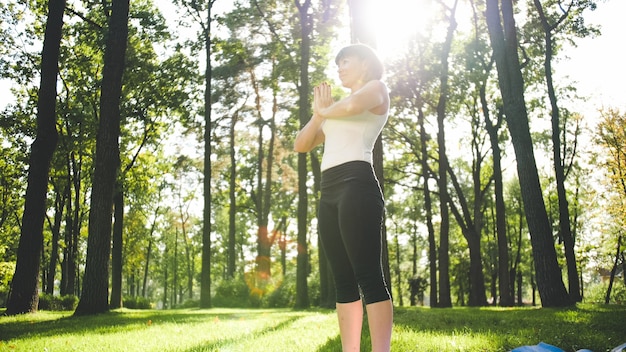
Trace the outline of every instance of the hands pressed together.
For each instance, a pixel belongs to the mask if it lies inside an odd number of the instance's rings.
[[[331,93],[331,87],[328,83],[324,82],[314,88],[314,100],[313,102],[314,116],[317,116],[319,118],[325,118],[323,110],[328,107],[334,103]]]

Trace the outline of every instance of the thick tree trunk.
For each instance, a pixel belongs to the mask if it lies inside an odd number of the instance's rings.
[[[120,163],[119,149],[120,123],[120,101],[127,43],[128,31],[129,0],[113,0],[111,10],[105,53],[101,96],[100,103],[100,121],[96,143],[95,166],[89,218],[88,243],[82,294],[75,315],[95,314],[109,311],[108,299],[109,281],[109,260],[111,249],[112,212],[114,189]]]
[[[58,139],[58,134],[56,128],[56,91],[58,71],[58,60],[62,35],[63,17],[65,6],[65,0],[50,0],[48,4],[48,16],[43,45],[41,67],[41,75],[37,109],[37,132],[35,140],[32,145],[29,162],[28,183],[26,193],[21,233],[17,253],[16,269],[12,281],[5,314],[12,315],[37,311],[39,298],[39,273],[43,241],[43,226],[46,209],[46,199],[50,164]]]
[[[550,226],[541,189],[533,148],[524,96],[524,84],[518,54],[518,45],[512,0],[487,0],[487,21],[496,63],[501,94],[503,99],[504,109],[516,157],[518,174],[527,222],[530,230],[537,284],[541,298],[543,307],[569,306],[573,303],[566,291],[558,265]],[[499,1],[502,5],[502,18],[500,14],[500,6]]]

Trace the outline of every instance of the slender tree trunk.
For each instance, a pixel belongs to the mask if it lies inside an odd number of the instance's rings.
[[[152,250],[153,242],[152,238],[150,238],[148,244],[148,246],[146,250],[146,257],[144,271],[143,275],[142,286],[141,297],[146,297],[146,290],[148,278],[150,259]]]
[[[519,199],[519,210],[517,215],[518,217],[517,240],[517,249],[513,265],[511,269],[510,279],[511,283],[511,292],[515,292],[513,283],[517,282],[517,306],[523,306],[522,295],[522,281],[521,258],[521,254],[523,235],[524,220],[523,209],[521,203],[521,199]]]
[[[499,130],[502,124],[503,117],[500,111],[497,115],[497,122],[495,125],[491,120],[486,97],[485,85],[483,84],[480,90],[480,96],[486,129],[489,135],[492,152],[495,204],[496,212],[496,225],[498,256],[498,276],[499,304],[506,307],[513,306],[513,297],[511,289],[511,282],[509,270],[509,253],[508,240],[506,230],[506,208],[504,200],[504,191],[501,160],[501,149],[499,145]]]
[[[394,237],[395,241],[395,245],[396,259],[395,268],[397,281],[397,285],[398,303],[401,308],[404,304],[403,303],[402,284],[402,272],[400,268],[401,261],[400,248],[398,237],[398,232]]]
[[[76,315],[81,315],[101,313],[109,310],[108,300],[109,280],[109,258],[111,250],[111,228],[114,189],[120,162],[119,150],[120,122],[120,101],[128,35],[129,0],[113,0],[112,5],[106,44],[100,105],[100,121],[96,143],[95,166],[90,208],[87,253],[82,295],[75,312]]]
[[[204,149],[203,192],[203,214],[201,268],[200,308],[209,308],[212,306],[211,301],[211,212],[211,180],[212,170],[211,157],[212,153],[211,138],[211,128],[212,124],[211,109],[211,80],[212,76],[211,55],[211,39],[212,7],[216,0],[209,0],[207,8],[207,19],[205,27],[203,29],[203,35],[206,55],[205,60],[205,81],[204,104]]]
[[[80,152],[78,158],[72,152],[68,161],[68,172],[73,188],[73,195],[74,199],[72,203],[71,194],[68,203],[66,220],[65,239],[64,237],[65,246],[63,252],[63,267],[61,290],[61,295],[65,295],[70,294],[75,295],[79,295],[78,284],[78,267],[77,263],[78,251],[78,244],[83,217],[81,213],[81,205],[82,185],[81,181],[82,169],[82,152]]]
[[[420,141],[423,184],[424,205],[426,214],[426,223],[428,231],[428,242],[429,246],[428,255],[429,264],[430,294],[430,307],[438,307],[438,284],[437,275],[438,269],[436,236],[433,221],[433,209],[431,195],[429,187],[430,173],[430,169],[428,165],[429,158],[427,144],[428,138],[425,127],[425,116],[422,108],[420,106],[418,113],[418,122],[420,129]]]
[[[498,73],[498,80],[503,100],[504,110],[516,157],[520,185],[526,216],[531,236],[537,283],[543,307],[569,306],[573,303],[566,291],[558,265],[549,221],[543,197],[533,150],[533,144],[530,132],[527,112],[524,97],[524,84],[518,54],[517,30],[514,22],[512,0],[487,0],[487,22]]]
[[[308,289],[307,278],[309,271],[309,264],[307,234],[308,193],[306,184],[307,178],[307,153],[298,153],[298,196],[297,243],[298,247],[297,260],[296,297],[296,308],[302,309],[310,307],[308,295]],[[312,18],[309,13],[311,5],[311,0],[295,0],[299,15],[301,30],[300,57],[300,77],[299,96],[299,119],[301,127],[305,126],[310,116],[311,105],[309,100],[310,84],[308,75],[311,45],[312,22]]]
[[[267,285],[271,276],[271,247],[275,238],[275,231],[270,239],[268,227],[272,196],[272,181],[274,157],[274,148],[276,132],[275,117],[278,110],[277,88],[273,89],[273,95],[272,113],[271,118],[267,122],[262,118],[261,95],[258,89],[259,85],[252,69],[250,73],[256,96],[256,108],[259,126],[258,145],[257,184],[257,189],[255,202],[257,210],[257,224],[258,228],[257,237],[257,249],[256,268],[257,284],[264,293],[267,289]],[[270,127],[270,135],[266,154],[264,144],[263,133],[266,125]],[[273,60],[272,65],[273,72],[277,69]]]
[[[45,31],[42,54],[40,86],[38,94],[37,115],[37,128],[36,137],[31,147],[29,162],[28,183],[26,193],[20,238],[17,253],[16,269],[12,281],[5,314],[12,315],[37,311],[39,299],[39,275],[41,256],[43,244],[43,227],[46,209],[46,200],[50,163],[59,138],[56,128],[56,106],[58,63],[62,33],[65,0],[49,0],[48,5],[48,17]]]
[[[444,122],[446,114],[446,108],[449,89],[448,83],[449,67],[448,59],[450,53],[453,35],[457,25],[454,16],[455,11],[458,1],[455,1],[454,8],[449,18],[450,22],[441,56],[441,61],[442,67],[440,75],[440,84],[439,99],[437,107],[437,121],[438,131],[437,135],[438,153],[438,183],[440,198],[440,213],[441,219],[438,260],[439,258],[439,301],[437,307],[452,307],[450,287],[450,278],[449,239],[450,219],[447,199],[449,199],[448,190],[448,162],[446,150]]]
[[[336,289],[332,272],[327,259],[326,253],[322,245],[320,236],[318,236],[319,259],[320,287],[320,307],[329,308],[335,308],[336,302]],[[321,183],[321,172],[319,158],[315,151],[310,153],[311,161],[311,168],[314,179],[314,194],[316,195],[315,208],[315,213],[318,214],[319,202],[319,198]]]
[[[609,283],[606,294],[605,299],[605,304],[609,304],[610,303],[610,299],[612,288],[614,283],[615,277],[617,270],[620,257],[621,243],[622,236],[620,235],[618,238],[617,244],[616,251],[615,259],[613,267],[611,271]]]
[[[535,6],[538,12],[543,26],[545,43],[545,51],[544,70],[546,78],[546,83],[551,106],[552,139],[553,145],[553,160],[557,189],[559,209],[559,232],[560,236],[563,240],[568,277],[569,296],[575,302],[579,302],[582,300],[579,283],[579,278],[575,254],[575,242],[572,234],[571,223],[569,213],[569,205],[565,185],[566,176],[564,162],[564,155],[561,155],[561,137],[560,112],[552,78],[552,54],[554,50],[552,33],[553,27],[549,24],[544,12],[542,4],[539,0],[534,0]]]
[[[166,247],[163,254],[164,266],[163,289],[163,294],[162,298],[163,302],[163,308],[165,309],[169,308],[168,292],[169,286],[169,266],[167,262],[168,258],[168,250],[167,245]]]
[[[55,212],[54,221],[51,226],[52,237],[50,257],[48,265],[48,269],[46,275],[46,285],[45,292],[50,295],[54,295],[54,286],[59,255],[60,230],[64,214],[63,213],[66,208],[65,203],[69,196],[69,182],[62,192],[57,189],[55,200]]]
[[[123,304],[122,297],[122,279],[123,257],[123,242],[124,196],[123,184],[118,180],[116,183],[115,192],[113,197],[114,205],[114,221],[112,242],[111,269],[111,290],[110,309],[116,309],[121,308]]]
[[[230,161],[229,194],[229,224],[227,257],[228,259],[226,273],[227,278],[231,279],[235,277],[236,263],[236,216],[237,212],[236,197],[236,193],[237,165],[235,149],[235,129],[238,118],[238,111],[234,113],[231,121],[229,134],[230,146]]]

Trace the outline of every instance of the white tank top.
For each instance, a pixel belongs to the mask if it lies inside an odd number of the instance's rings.
[[[351,161],[365,161],[371,164],[373,160],[372,154],[375,142],[387,120],[388,114],[380,115],[375,114],[369,111],[365,111],[357,115],[347,117],[332,119],[326,119],[322,127],[325,136],[324,149],[321,165],[321,171]]]

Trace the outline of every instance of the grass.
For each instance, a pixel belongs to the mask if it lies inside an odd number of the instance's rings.
[[[70,312],[58,312],[42,311],[34,314],[12,317],[0,317],[0,351],[183,351],[187,352],[212,351],[299,351],[333,352],[341,350],[335,314],[332,310],[295,311],[286,309],[215,309],[150,310],[146,311],[123,309],[100,315],[87,317],[73,317]],[[570,351],[586,348],[596,352],[607,351],[626,341],[626,306],[580,305],[570,309],[505,308],[455,308],[449,309],[397,308],[395,312],[392,351],[508,351],[521,345],[534,345],[542,341]],[[362,347],[369,346],[369,337],[364,333]]]

